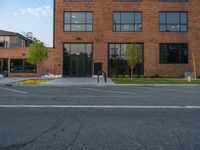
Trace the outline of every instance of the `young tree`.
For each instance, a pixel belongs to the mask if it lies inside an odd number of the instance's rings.
[[[35,65],[42,62],[43,60],[48,58],[48,50],[44,45],[43,43],[37,40],[36,40],[30,45],[28,53],[28,59],[27,59],[29,63]]]
[[[139,50],[136,46],[136,44],[128,44],[127,48],[126,49],[125,56],[127,60],[128,66],[130,67],[131,73],[131,81],[133,77],[133,70],[139,62],[140,60],[140,54]]]

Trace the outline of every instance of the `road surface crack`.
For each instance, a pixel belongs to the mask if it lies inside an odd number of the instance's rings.
[[[42,136],[52,131],[52,130],[56,130],[60,125],[60,123],[58,123],[60,119],[59,118],[59,114],[63,113],[65,111],[60,111],[62,112],[59,112],[55,114],[56,118],[56,121],[55,122],[52,126],[47,129],[43,131],[39,134],[33,138],[27,141],[26,140],[23,142],[21,142],[14,144],[6,146],[0,147],[0,150],[10,150],[10,149],[14,150],[18,150],[25,146],[26,146],[35,142],[36,141]]]

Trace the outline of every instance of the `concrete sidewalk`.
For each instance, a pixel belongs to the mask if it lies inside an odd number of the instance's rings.
[[[97,79],[96,77],[90,78],[92,77],[66,77],[68,78],[63,78],[51,80],[48,82],[42,83],[41,86],[81,86],[94,85],[115,85],[110,78],[107,78],[107,83],[104,82],[103,78],[100,78],[100,80],[99,84],[97,83]]]
[[[96,77],[90,78],[92,77],[65,77],[67,78],[62,78],[49,80],[49,81],[35,86],[76,86],[93,85],[115,85],[110,78],[107,78],[107,83],[104,82],[103,78],[100,77],[100,82],[99,84],[97,83],[97,79]],[[5,78],[0,78],[0,85],[7,85],[12,84],[18,81],[26,80],[31,79],[48,79],[46,78],[29,77],[7,77]]]

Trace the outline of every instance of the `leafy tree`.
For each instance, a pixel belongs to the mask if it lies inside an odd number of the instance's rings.
[[[42,62],[43,60],[48,58],[48,50],[44,45],[43,43],[38,40],[36,40],[30,45],[28,53],[28,59],[27,59],[29,63],[35,65]]]
[[[128,44],[127,48],[126,49],[125,56],[127,60],[128,66],[130,67],[131,73],[131,81],[133,77],[133,70],[139,62],[140,60],[140,54],[139,50],[136,46],[136,44]]]

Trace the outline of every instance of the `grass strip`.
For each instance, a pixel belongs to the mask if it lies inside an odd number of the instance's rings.
[[[188,80],[184,79],[132,79],[132,80],[128,78],[112,78],[112,81],[116,84],[200,84],[200,80],[192,80],[190,83]]]

